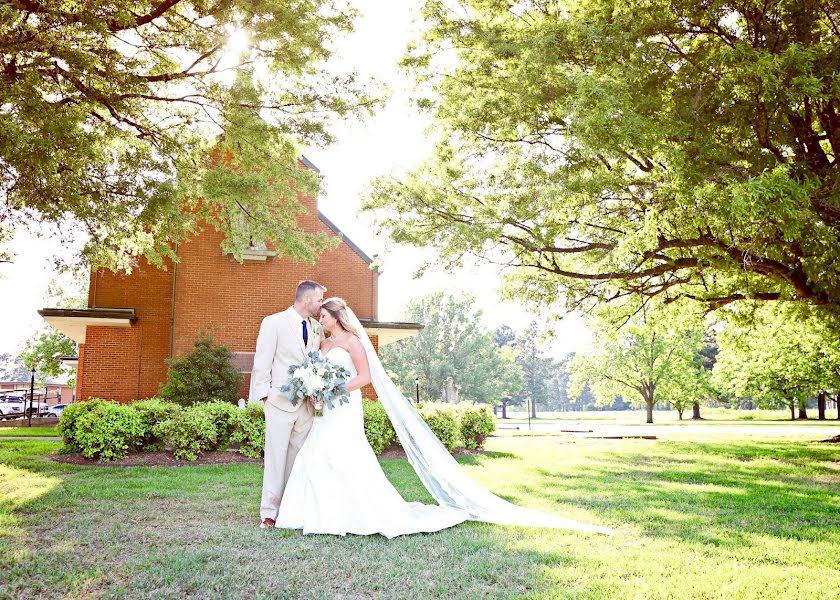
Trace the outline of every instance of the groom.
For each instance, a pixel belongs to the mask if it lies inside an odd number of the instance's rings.
[[[302,281],[297,286],[294,305],[284,311],[270,315],[263,319],[258,336],[251,378],[250,399],[263,401],[265,412],[265,464],[260,512],[262,528],[274,527],[286,483],[296,457],[308,434],[313,423],[313,410],[308,402],[299,402],[296,407],[279,388],[287,383],[289,366],[303,364],[308,353],[318,349],[321,341],[321,330],[317,323],[326,287],[313,281]]]

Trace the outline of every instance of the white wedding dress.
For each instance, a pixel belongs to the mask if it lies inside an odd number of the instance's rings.
[[[302,529],[304,533],[320,533],[342,535],[349,533],[364,535],[378,533],[390,537],[413,533],[437,531],[467,520],[506,525],[551,528],[612,535],[611,529],[516,505],[495,495],[472,479],[440,442],[412,405],[398,389],[386,372],[370,340],[363,333],[360,337],[370,368],[371,382],[413,469],[437,505],[405,502],[385,476],[365,436],[361,392],[352,392],[350,402],[325,411],[323,417],[317,418],[293,466],[280,507],[276,527]],[[356,371],[348,351],[333,347],[325,354],[329,359],[345,367],[355,376]],[[348,306],[349,324],[358,332],[364,331],[362,324]]]
[[[360,389],[350,393],[350,402],[329,409],[325,404],[323,417],[317,417],[307,438],[298,454],[288,480],[279,510],[276,527],[288,529],[302,529],[304,534],[363,535],[380,534],[388,538],[414,533],[438,531],[468,520],[469,514],[449,507],[405,501],[387,479],[365,435],[362,397]],[[357,373],[349,353],[342,348],[334,347],[325,354],[329,360],[349,370],[352,378]]]

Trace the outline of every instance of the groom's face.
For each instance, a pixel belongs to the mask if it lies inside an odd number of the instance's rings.
[[[323,303],[323,290],[313,291],[308,294],[306,298],[305,310],[308,312],[308,316],[317,319],[320,315],[320,310]]]

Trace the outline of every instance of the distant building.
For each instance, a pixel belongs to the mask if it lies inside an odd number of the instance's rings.
[[[50,380],[39,382],[36,378],[36,384],[34,390],[34,401],[46,401],[50,406],[60,403],[71,403],[74,399],[74,388],[65,382]],[[29,380],[21,380],[17,381],[0,381],[0,396],[7,395],[20,396],[28,401],[31,381]]]

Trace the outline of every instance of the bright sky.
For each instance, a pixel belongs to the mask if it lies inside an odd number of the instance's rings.
[[[507,324],[516,329],[523,329],[535,316],[517,304],[501,302],[498,292],[500,278],[496,268],[485,267],[449,274],[431,268],[420,280],[412,277],[417,267],[433,254],[415,248],[393,247],[373,234],[369,215],[358,215],[359,206],[369,180],[379,175],[400,173],[418,163],[430,152],[431,144],[425,133],[429,118],[415,111],[409,100],[412,81],[396,67],[408,41],[415,36],[419,1],[382,2],[377,0],[354,0],[361,14],[354,33],[339,44],[341,59],[361,73],[385,82],[392,91],[390,102],[374,116],[361,123],[346,123],[333,130],[339,141],[330,147],[308,149],[305,154],[320,170],[324,178],[323,194],[319,200],[320,209],[369,255],[378,254],[383,262],[379,288],[379,319],[400,320],[407,301],[441,288],[470,291],[477,295],[489,327]],[[11,250],[17,254],[14,264],[0,264],[0,353],[19,351],[20,344],[44,323],[36,311],[43,307],[48,286],[55,273],[50,258],[61,250],[55,238],[38,239],[22,234],[13,241]],[[556,339],[548,351],[555,356],[588,348],[592,340],[580,317],[569,315],[555,327]]]

